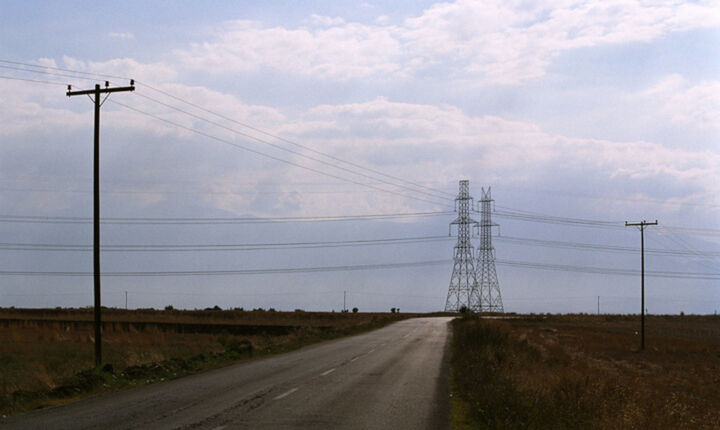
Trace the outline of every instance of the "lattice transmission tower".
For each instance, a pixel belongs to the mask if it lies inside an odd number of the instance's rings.
[[[469,180],[460,180],[459,185],[459,193],[455,201],[455,210],[459,215],[450,225],[450,235],[452,231],[452,226],[457,225],[458,240],[454,248],[454,265],[449,287],[445,308],[445,312],[459,312],[463,307],[474,312],[480,311],[480,302],[478,292],[478,285],[474,263],[473,247],[471,243],[471,237],[472,227],[479,224],[469,216],[473,205],[473,199],[469,194]]]
[[[482,197],[479,203],[479,210],[481,214],[480,229],[480,243],[477,252],[477,272],[476,276],[478,284],[480,302],[479,305],[481,312],[504,312],[501,294],[495,266],[495,252],[492,243],[492,227],[498,225],[491,222],[491,206],[492,200],[490,186],[486,191],[482,187]]]

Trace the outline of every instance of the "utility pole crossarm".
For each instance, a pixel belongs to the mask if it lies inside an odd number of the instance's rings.
[[[642,221],[638,223],[630,223],[626,221],[625,224],[625,226],[640,226],[641,228],[645,226],[652,225],[658,225],[658,221],[656,220],[653,222]]]
[[[134,91],[136,87],[132,86],[128,86],[124,87],[101,88],[97,90],[96,89],[73,91],[68,90],[65,94],[69,97],[71,96],[86,95],[92,95],[98,93],[98,92],[102,94],[107,93]]]

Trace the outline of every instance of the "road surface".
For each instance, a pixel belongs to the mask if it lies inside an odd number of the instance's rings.
[[[126,390],[0,420],[0,429],[231,429],[240,428],[263,429],[439,429],[449,428],[449,403],[447,366],[448,318],[419,318],[402,321],[372,332],[314,345],[284,354],[231,366],[179,379]]]

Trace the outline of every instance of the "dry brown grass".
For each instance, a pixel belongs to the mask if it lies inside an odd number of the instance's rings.
[[[140,325],[141,330],[131,325],[107,325],[103,331],[103,362],[112,365],[117,375],[125,368],[176,359],[190,360],[200,366],[187,372],[229,363],[238,359],[248,359],[248,355],[226,354],[238,343],[249,342],[257,355],[280,351],[359,330],[370,328],[403,317],[391,314],[234,311],[159,311],[149,310],[129,311],[113,309],[103,309],[103,321],[210,325],[221,324],[243,326],[285,326],[291,328],[280,334],[260,333],[242,336],[229,334],[223,326],[210,333],[182,333],[175,330],[164,330],[151,324]],[[16,412],[28,406],[17,404],[18,392],[47,393],[94,365],[93,332],[92,324],[83,324],[73,327],[63,321],[91,321],[92,309],[31,310],[25,309],[0,309],[0,413]],[[201,355],[206,358],[196,359]]]
[[[545,359],[553,359],[562,363],[551,372],[542,372],[542,363],[518,373],[521,387],[528,389],[557,384],[560,375],[577,380],[588,379],[589,394],[595,397],[601,417],[599,428],[622,428],[720,428],[720,318],[691,316],[651,316],[646,319],[646,350],[640,353],[639,321],[637,317],[555,316],[542,320],[511,320],[507,324],[512,333],[538,348]]]
[[[199,324],[282,325],[307,326],[331,326],[335,328],[342,328],[356,325],[360,322],[370,321],[374,318],[386,317],[384,313],[375,314],[371,313],[308,312],[301,311],[291,312],[223,310],[174,310],[170,311],[149,309],[127,310],[112,308],[102,308],[102,320],[110,322],[126,322]],[[0,321],[4,319],[28,319],[82,321],[93,321],[93,308],[71,309],[18,309],[0,308]]]
[[[570,315],[498,320],[469,320],[458,323],[466,329],[484,331],[484,335],[467,341],[487,344],[480,350],[485,358],[455,362],[467,369],[475,366],[480,378],[490,378],[485,384],[502,393],[490,394],[488,398],[507,396],[516,410],[499,418],[476,412],[483,409],[483,405],[465,405],[467,414],[487,428],[550,428],[651,429],[720,429],[720,318],[691,316],[678,317],[654,316],[646,318],[646,351],[639,351],[638,317]],[[486,368],[490,362],[499,379],[495,382]],[[456,355],[473,348],[460,346]]]

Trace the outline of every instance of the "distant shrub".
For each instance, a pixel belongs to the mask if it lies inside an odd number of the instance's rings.
[[[353,313],[357,313],[358,312],[358,308],[356,307],[355,306],[352,310]]]
[[[235,356],[243,354],[252,354],[254,348],[252,344],[249,340],[245,339],[240,339],[223,334],[218,340],[218,341],[223,347],[226,353],[234,354]]]
[[[174,309],[175,308],[171,305],[167,305],[164,309],[166,310],[164,311],[173,311]]]

